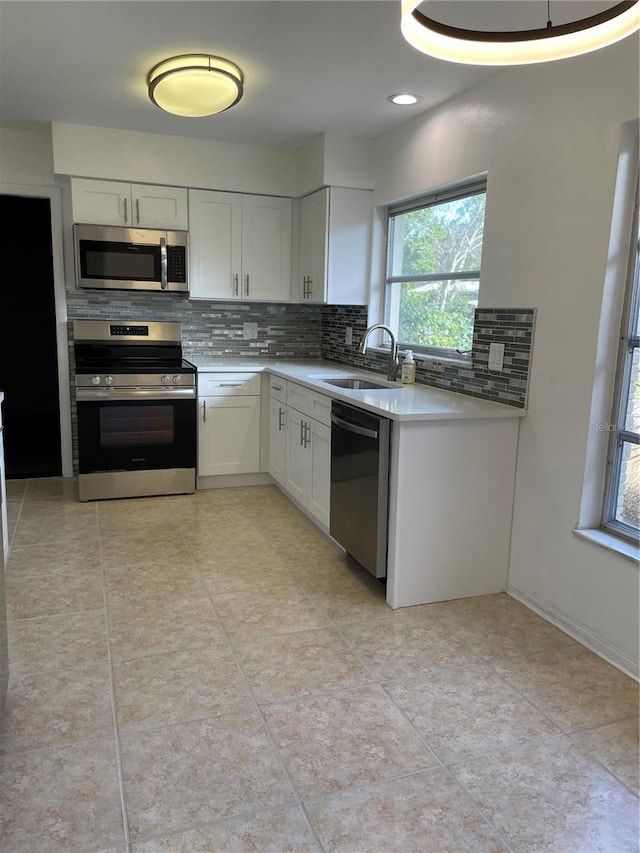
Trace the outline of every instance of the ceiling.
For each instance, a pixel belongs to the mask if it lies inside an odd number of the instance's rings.
[[[374,138],[492,75],[509,71],[457,65],[429,58],[408,45],[400,35],[400,0],[212,0],[106,0],[97,3],[92,0],[0,2],[0,122],[54,121],[291,149],[324,132]],[[204,118],[180,118],[163,113],[148,100],[145,77],[151,67],[164,58],[193,51],[221,55],[237,63],[245,73],[245,95],[239,104],[227,112]],[[547,0],[499,0],[495,2],[443,0],[432,5],[442,20],[461,26],[483,26],[494,29],[545,26]],[[552,0],[551,7],[558,17],[573,19],[597,12],[613,3],[576,0]],[[421,95],[422,101],[415,107],[396,107],[386,100],[388,95],[406,91]]]

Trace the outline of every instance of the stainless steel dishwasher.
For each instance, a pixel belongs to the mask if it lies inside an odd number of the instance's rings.
[[[330,534],[356,561],[377,578],[386,578],[387,552],[389,457],[390,441],[390,420],[335,400],[332,402],[331,423],[331,480],[330,503]]]

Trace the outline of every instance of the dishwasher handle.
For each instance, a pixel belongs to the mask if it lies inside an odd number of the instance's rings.
[[[373,439],[377,439],[379,435],[378,431],[369,429],[344,420],[331,413],[331,422],[350,432]]]

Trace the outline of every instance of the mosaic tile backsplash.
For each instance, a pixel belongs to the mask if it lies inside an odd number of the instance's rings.
[[[67,292],[67,310],[69,320],[88,318],[93,319],[127,318],[136,321],[173,321],[182,323],[184,356],[244,358],[320,358],[320,306],[277,303],[190,301],[186,296],[166,293],[83,291]],[[257,322],[258,334],[256,340],[243,340],[243,324],[247,322]]]
[[[136,292],[70,291],[67,295],[71,380],[73,386],[73,342],[71,338],[71,320],[83,318],[164,321],[176,321],[182,324],[184,356],[198,357],[322,359],[386,374],[387,360],[385,354],[370,352],[365,357],[357,353],[357,346],[367,326],[367,306],[329,306],[276,303],[190,301],[183,295]],[[528,380],[536,309],[483,309],[476,309],[471,365],[417,361],[416,382],[522,408],[526,406]],[[489,344],[494,341],[505,343],[504,369],[499,374],[488,370]],[[72,387],[72,421],[74,470],[77,471],[77,451],[75,397]],[[245,322],[257,323],[258,334],[256,340],[243,340]],[[345,345],[345,333],[348,326],[353,330],[353,345]]]
[[[416,382],[521,408],[526,407],[530,362],[535,321],[535,309],[507,309],[477,308],[475,314],[471,361],[470,365],[431,361],[425,362],[416,357]],[[370,352],[363,356],[357,352],[357,346],[367,326],[367,308],[362,306],[324,306],[322,316],[321,358],[378,372],[386,372],[388,360],[386,354]],[[503,370],[498,373],[488,369],[489,346],[492,342],[505,343]],[[353,345],[345,345],[345,333],[348,326],[353,328]]]

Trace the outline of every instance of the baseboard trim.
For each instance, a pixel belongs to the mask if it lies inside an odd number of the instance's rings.
[[[585,626],[573,620],[561,611],[549,606],[541,601],[535,596],[515,585],[508,583],[506,592],[511,596],[576,640],[622,672],[635,680],[639,681],[639,666],[638,661],[631,658],[618,648],[596,635]]]
[[[207,489],[225,488],[247,486],[270,485],[275,482],[268,473],[254,473],[252,474],[237,474],[206,476],[198,476],[196,479],[196,490]]]

